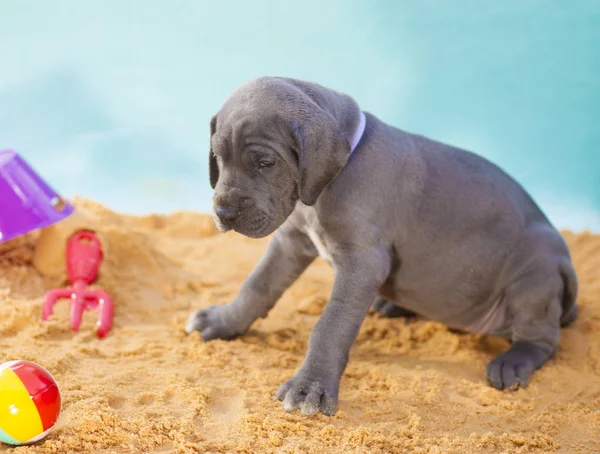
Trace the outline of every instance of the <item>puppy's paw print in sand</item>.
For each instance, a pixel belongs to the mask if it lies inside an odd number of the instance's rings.
[[[215,391],[215,395],[219,397],[211,401],[209,409],[212,419],[211,425],[221,425],[232,431],[246,413],[246,409],[244,404],[245,396],[245,392],[233,388],[231,389],[219,389]]]
[[[147,406],[151,405],[155,403],[157,397],[156,394],[152,393],[141,393],[136,396],[136,401],[138,405],[142,405]]]
[[[125,404],[128,403],[126,399],[120,396],[111,396],[108,400],[108,405],[113,409],[118,410],[122,409]]]

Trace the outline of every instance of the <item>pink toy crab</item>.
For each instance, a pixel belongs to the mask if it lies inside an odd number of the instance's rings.
[[[42,319],[46,320],[52,315],[54,304],[60,299],[71,299],[70,320],[73,331],[78,331],[82,321],[83,311],[97,309],[99,313],[97,325],[97,336],[102,339],[111,331],[114,308],[112,298],[102,290],[92,290],[87,287],[96,280],[103,256],[99,238],[92,231],[79,231],[70,237],[67,244],[66,254],[67,270],[68,277],[72,287],[60,288],[49,291],[45,296]]]

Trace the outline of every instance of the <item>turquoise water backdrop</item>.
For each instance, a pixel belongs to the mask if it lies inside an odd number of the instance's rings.
[[[186,1],[0,1],[0,148],[16,148],[61,194],[91,197],[119,211],[138,213],[184,209],[210,211],[212,194],[207,180],[208,120],[232,90],[247,79],[262,75],[282,75],[315,81],[353,95],[364,109],[401,128],[472,150],[496,162],[520,181],[559,227],[600,231],[600,2],[593,0],[552,1],[508,0],[499,2],[423,0]]]

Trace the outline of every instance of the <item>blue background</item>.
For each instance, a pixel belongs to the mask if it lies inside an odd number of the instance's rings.
[[[395,126],[472,150],[493,160],[519,180],[560,228],[600,230],[600,2],[592,0],[553,1],[505,0],[501,2],[408,0],[198,1],[28,1],[0,2],[0,148],[15,148],[64,196],[80,195],[95,199],[116,210],[132,213],[186,209],[210,211],[211,195],[207,173],[209,119],[232,90],[247,79],[262,75],[282,75],[315,81],[353,95],[362,107]]]

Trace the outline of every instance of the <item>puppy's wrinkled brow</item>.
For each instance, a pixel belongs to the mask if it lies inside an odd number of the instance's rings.
[[[248,128],[250,124],[249,120],[245,119],[238,124],[235,128],[232,135],[233,137],[233,145],[234,149],[237,149],[244,145],[244,138],[246,137]]]

